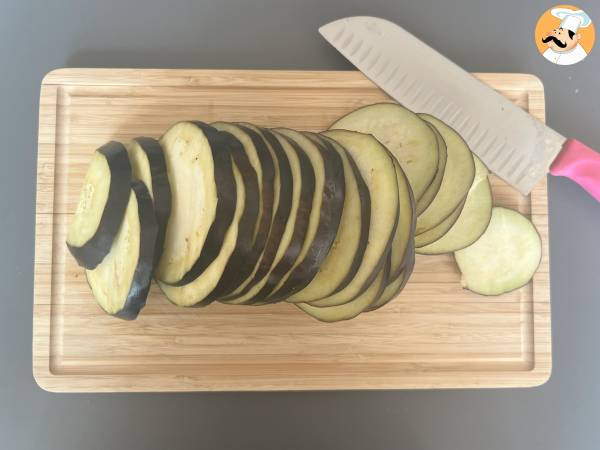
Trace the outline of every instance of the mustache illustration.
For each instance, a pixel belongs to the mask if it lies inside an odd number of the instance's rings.
[[[562,42],[557,38],[554,36],[548,36],[544,38],[542,38],[542,42],[545,43],[549,43],[547,42],[553,41],[557,46],[561,48],[565,48],[567,45],[567,44]]]

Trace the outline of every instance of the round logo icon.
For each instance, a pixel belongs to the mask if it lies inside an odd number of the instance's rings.
[[[535,43],[541,55],[549,61],[558,65],[571,65],[579,62],[586,58],[593,48],[595,40],[595,30],[593,22],[586,12],[576,6],[570,5],[556,5],[543,13],[537,23],[535,31]]]

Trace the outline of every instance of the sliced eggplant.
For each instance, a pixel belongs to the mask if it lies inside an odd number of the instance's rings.
[[[439,155],[436,136],[429,126],[414,113],[400,105],[393,103],[381,103],[365,106],[353,111],[335,122],[329,129],[343,129],[361,132],[372,135],[391,151],[393,155],[397,158],[409,181],[416,201],[419,200],[433,180],[438,169],[438,163]]]
[[[415,244],[416,248],[425,246],[436,241],[444,236],[449,231],[459,218],[466,202],[466,197],[453,212],[440,223],[434,227],[415,236]]]
[[[224,131],[219,131],[229,142],[229,147],[234,164],[240,174],[244,187],[245,193],[243,211],[239,219],[237,239],[233,252],[229,258],[217,285],[210,295],[211,299],[217,299],[226,292],[230,292],[242,283],[250,274],[257,260],[254,236],[259,217],[260,207],[258,178],[256,172],[252,166],[245,150],[241,143],[234,135]]]
[[[153,201],[148,190],[142,181],[132,181],[125,213],[108,255],[92,270],[86,270],[86,277],[94,296],[101,308],[109,314],[128,320],[135,319],[140,311],[145,305],[152,277],[155,245],[158,234],[158,225],[153,206]]]
[[[456,261],[462,274],[461,282],[464,288],[483,295],[498,295],[515,290],[527,284],[532,278],[540,264],[542,253],[542,245],[540,236],[535,227],[528,218],[516,211],[500,207],[494,207],[489,225],[481,237],[473,244],[455,253]]]
[[[181,286],[172,285],[158,280],[159,287],[171,302],[178,306],[205,306],[211,303],[215,299],[209,296],[218,283],[229,260],[236,247],[240,221],[244,211],[245,199],[245,187],[242,176],[235,163],[232,167],[236,199],[233,203],[235,205],[234,216],[231,224],[224,233],[224,238],[218,254],[201,274],[188,284]]]
[[[154,209],[158,226],[158,231],[154,256],[155,260],[153,265],[156,267],[161,256],[164,244],[166,230],[171,210],[171,191],[167,173],[166,164],[162,147],[158,141],[152,138],[146,137],[138,137],[128,142],[126,146],[132,169],[132,174],[133,178],[142,181],[147,188],[153,201]]]
[[[402,170],[398,162],[394,157],[394,165],[398,187],[399,199],[399,214],[398,223],[391,247],[390,260],[390,273],[389,278],[393,279],[399,276],[408,260],[414,256],[414,247],[413,242],[416,219],[414,198],[407,178]]]
[[[341,157],[328,141],[312,140],[302,133],[288,129],[278,129],[277,131],[296,143],[307,155],[312,165],[315,176],[315,185],[308,226],[304,240],[296,261],[288,273],[284,275],[269,297],[270,302],[284,300],[305,287],[313,280],[323,261],[329,253],[337,233],[343,209],[345,193],[344,166]]]
[[[392,245],[390,257],[390,274],[385,289],[377,300],[366,310],[371,311],[379,308],[393,299],[401,292],[411,275],[415,262],[414,232],[416,221],[415,207],[411,192],[409,191],[410,196],[405,202],[409,202],[411,208],[408,212],[404,211],[400,213],[400,220],[398,228]],[[398,163],[396,161],[396,170],[399,186],[404,183],[408,184],[404,175]],[[400,226],[401,221],[406,219],[406,214],[412,214],[407,232],[406,225]],[[400,199],[403,195],[400,190]],[[398,230],[405,229],[403,233]],[[405,217],[403,220],[403,213]]]
[[[264,300],[264,296],[258,295],[267,283],[271,274],[280,264],[289,264],[290,260],[294,261],[302,242],[298,235],[296,226],[301,203],[304,205],[300,214],[305,217],[300,219],[308,224],[308,213],[314,190],[314,176],[310,164],[304,154],[302,160],[292,143],[283,136],[264,129],[264,137],[272,136],[274,141],[269,141],[278,164],[278,181],[280,185],[280,192],[275,216],[273,220],[265,250],[261,258],[258,269],[253,276],[250,282],[245,285],[243,289],[224,299],[223,302],[230,304],[254,304]]]
[[[360,266],[353,278],[343,289],[325,298],[310,303],[317,307],[336,306],[349,302],[356,298],[371,286],[376,277],[380,274],[386,262],[398,221],[399,204],[397,180],[394,159],[383,145],[371,135],[345,130],[330,130],[323,133],[341,144],[349,153],[355,162],[369,190],[370,204],[369,233],[368,242],[363,255]]]
[[[249,302],[254,304],[261,303],[272,303],[280,300],[279,298],[267,299],[271,294],[281,286],[298,261],[301,261],[306,250],[305,242],[312,242],[318,225],[319,213],[321,205],[324,182],[324,162],[318,148],[307,139],[298,139],[291,130],[278,129],[271,132],[282,136],[288,141],[298,158],[300,170],[300,177],[293,181],[300,183],[300,196],[291,239],[280,260],[269,273],[263,286],[253,297]]]
[[[202,122],[193,122],[208,138],[214,165],[213,175],[217,193],[217,202],[214,220],[209,228],[199,256],[182,278],[177,281],[168,283],[177,286],[184,286],[199,278],[211,263],[220,255],[227,230],[233,225],[235,212],[237,208],[236,203],[236,183],[233,176],[231,148],[232,140],[225,134]],[[187,195],[194,196],[193,192]]]
[[[475,166],[471,151],[460,135],[450,127],[438,119],[428,114],[418,114],[422,119],[436,128],[445,141],[447,149],[447,159],[444,173],[438,193],[430,204],[417,218],[416,231],[417,235],[433,228],[450,215],[463,201],[474,180]]]
[[[114,239],[119,229],[129,198],[131,174],[131,167],[125,147],[121,143],[112,141],[96,150],[87,171],[73,220],[67,233],[67,246],[79,265],[87,269],[94,269],[106,256],[110,250]]]
[[[428,123],[428,124],[436,136],[439,156],[438,159],[438,166],[435,177],[431,183],[427,188],[419,200],[416,206],[416,211],[417,215],[421,214],[431,203],[439,191],[444,174],[447,158],[447,150],[445,141],[435,127]]]
[[[168,176],[172,194],[170,218],[167,226],[163,251],[155,274],[156,278],[166,283],[176,284],[185,276],[200,258],[210,229],[215,221],[227,221],[226,218],[217,217],[218,191],[215,158],[222,159],[229,155],[222,139],[218,138],[216,130],[212,131],[199,122],[181,122],[172,126],[161,138],[160,142],[164,152]],[[231,175],[226,175],[222,181],[231,190]],[[232,201],[220,202],[231,206]]]
[[[407,262],[400,274],[395,278],[388,282],[385,288],[377,300],[368,307],[365,311],[373,311],[380,308],[388,303],[399,295],[408,281],[414,267],[415,259],[414,252],[412,252],[412,257]]]
[[[252,248],[248,255],[240,261],[241,265],[236,279],[231,279],[227,283],[223,277],[211,295],[218,299],[223,299],[244,289],[258,271],[261,259],[266,249],[267,241],[275,215],[280,192],[279,171],[275,155],[269,144],[265,140],[261,130],[249,124],[235,124],[219,122],[212,124],[216,129],[230,133],[241,143],[248,158],[258,177],[260,186],[259,197],[259,207],[260,213],[254,231]],[[287,184],[291,193],[291,180],[286,180]]]
[[[468,246],[475,242],[485,231],[491,218],[493,204],[493,200],[491,188],[488,178],[488,171],[484,164],[474,155],[476,170],[475,179],[473,185],[469,191],[466,201],[458,218],[449,230],[440,238],[430,244],[416,249],[417,253],[424,254],[439,254],[450,253],[459,250]]]
[[[369,233],[370,205],[369,191],[354,161],[339,143],[325,136],[307,132],[306,136],[314,141],[325,140],[338,152],[343,163],[345,190],[343,209],[338,230],[330,250],[312,281],[305,287],[285,300],[292,303],[309,302],[321,299],[342,289],[352,280],[360,265],[367,244]]]
[[[320,307],[305,303],[297,303],[298,308],[312,317],[321,321],[329,323],[352,319],[367,309],[376,302],[385,288],[389,272],[390,263],[388,258],[386,262],[368,288],[350,302],[336,306]]]

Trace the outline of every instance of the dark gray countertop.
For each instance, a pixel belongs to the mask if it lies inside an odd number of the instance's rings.
[[[285,393],[158,394],[60,395],[43,392],[33,381],[31,364],[32,271],[33,253],[35,172],[39,84],[45,73],[56,67],[149,67],[351,69],[350,65],[321,39],[316,30],[320,24],[342,16],[366,14],[383,16],[396,21],[469,70],[485,72],[525,72],[537,74],[545,83],[549,124],[600,149],[600,48],[575,67],[552,66],[536,53],[532,36],[536,19],[552,2],[511,0],[414,1],[398,0],[343,1],[312,0],[98,1],[60,1],[6,0],[0,3],[0,83],[0,133],[2,137],[0,173],[0,285],[4,287],[0,307],[0,446],[4,449],[90,449],[287,448],[494,450],[519,449],[597,449],[600,445],[599,409],[600,397],[600,332],[599,255],[600,205],[569,181],[555,178],[549,180],[554,371],[551,380],[540,388],[501,390]],[[600,22],[600,3],[582,0],[579,5]]]

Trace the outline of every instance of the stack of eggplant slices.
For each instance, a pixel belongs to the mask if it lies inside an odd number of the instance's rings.
[[[524,286],[537,270],[541,257],[541,240],[533,224],[519,212],[494,206],[487,168],[472,152],[458,133],[434,116],[415,113],[393,102],[365,106],[339,119],[326,132],[312,133],[283,128],[269,129],[246,123],[184,121],[171,126],[159,140],[142,136],[124,144],[112,140],[93,153],[67,237],[68,249],[83,268],[96,301],[110,315],[133,320],[144,306],[153,277],[168,300],[179,307],[205,306],[215,301],[230,305],[262,305],[280,302],[292,303],[309,315],[325,323],[346,320],[381,307],[399,295],[412,274],[416,253],[431,255],[453,253],[462,275],[463,287],[484,295],[498,295]]]

